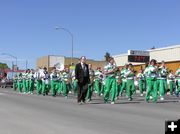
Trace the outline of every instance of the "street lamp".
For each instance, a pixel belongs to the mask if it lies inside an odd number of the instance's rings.
[[[6,55],[11,57],[15,59],[16,61],[16,68],[17,66],[17,57],[14,56],[8,53],[3,53],[0,55]]]
[[[70,30],[67,29],[62,27],[55,27],[55,30],[63,30],[68,33],[71,37],[71,46],[72,44],[71,53],[71,63],[72,65],[73,55],[73,48],[74,50],[73,46],[74,48],[73,43],[73,37],[74,39],[72,32],[71,34]]]

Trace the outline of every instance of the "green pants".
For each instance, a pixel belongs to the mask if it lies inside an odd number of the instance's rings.
[[[74,94],[77,95],[77,81],[75,79],[72,84],[73,86]]]
[[[42,94],[44,95],[48,95],[50,87],[50,84],[45,82],[46,81],[42,81]]]
[[[147,87],[146,100],[148,102],[150,98],[150,96],[151,94],[153,98],[153,102],[156,102],[157,100],[157,80],[152,78],[153,79],[149,78],[151,79],[147,79]]]
[[[157,89],[157,93],[161,94],[160,93],[160,79],[157,79],[156,81]]]
[[[106,103],[109,99],[109,95],[111,92],[111,102],[114,102],[115,101],[116,89],[116,78],[112,77],[107,77],[106,80],[105,88],[104,95],[104,100]]]
[[[102,82],[101,87],[101,94],[104,94],[105,90],[105,86]]]
[[[27,80],[23,79],[23,89],[24,93],[25,93],[29,92],[27,90],[26,81]]]
[[[20,92],[21,94],[23,87],[23,81],[18,81],[17,86],[18,84],[18,92]]]
[[[26,93],[33,93],[34,89],[34,80],[26,80],[26,85],[27,89]]]
[[[70,83],[66,83],[66,81],[62,81],[62,86],[63,96],[67,97],[69,92],[71,88]]]
[[[14,80],[13,82],[13,86],[14,92],[16,90],[18,86],[17,81],[18,80]]]
[[[165,97],[164,96],[167,90],[167,80],[165,79],[160,79],[159,82],[159,92],[161,97]]]
[[[42,80],[37,80],[36,83],[36,92],[38,95],[41,94],[42,90]]]
[[[120,91],[121,96],[122,95],[124,90],[126,90],[127,85],[126,87],[127,81],[122,80],[122,85]],[[127,92],[126,93],[127,95]]]
[[[175,85],[174,81],[169,81],[169,84],[170,94],[173,95],[173,91],[175,87]]]
[[[58,88],[59,88],[59,81],[57,80],[51,80],[51,94],[52,96],[56,96]]]
[[[143,93],[145,90],[145,81],[143,80],[139,80],[138,85],[139,83],[139,89],[141,94],[143,94]]]
[[[116,97],[118,97],[121,89],[121,84],[116,82]]]
[[[86,100],[87,100],[91,101],[92,97],[93,89],[93,85],[92,84],[88,84],[88,90],[86,96]]]
[[[178,83],[177,91],[179,94],[180,90],[180,80],[179,78]]]
[[[97,78],[94,83],[94,89],[97,93],[99,97],[101,94],[100,82]]]
[[[127,93],[128,98],[132,99],[132,95],[135,91],[135,89],[134,80],[132,79],[127,79],[127,85],[126,83],[127,87],[127,91],[126,89]]]

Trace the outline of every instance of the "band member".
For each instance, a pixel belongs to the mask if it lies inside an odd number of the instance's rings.
[[[173,74],[173,70],[170,70],[168,76],[168,80],[170,92],[170,93],[172,96],[174,91],[175,85],[175,75]]]
[[[58,74],[56,69],[54,68],[52,71],[51,75],[50,73],[51,85],[51,94],[54,98],[56,96],[59,83],[59,74]]]
[[[87,65],[89,66],[89,71],[90,83],[88,85],[88,89],[86,97],[86,99],[89,103],[91,100],[93,91],[94,83],[94,70],[92,68],[92,64]]]
[[[119,95],[121,88],[121,82],[122,84],[121,77],[121,72],[118,68],[116,74],[116,100],[119,99]]]
[[[45,66],[43,71],[42,78],[42,92],[43,96],[48,95],[48,94],[50,87],[49,78],[51,77],[49,75],[46,67]]]
[[[101,77],[102,73],[99,67],[98,67],[96,71],[94,73],[94,89],[96,94],[97,92],[98,96],[100,96],[102,92],[101,91]]]
[[[109,62],[104,68],[104,73],[106,76],[106,81],[104,95],[104,102],[107,103],[109,99],[109,95],[111,92],[111,104],[114,104],[115,103],[116,87],[116,80],[115,76],[117,69],[117,67],[115,63],[114,58],[110,57],[112,58],[109,58]]]
[[[18,88],[18,92],[21,93],[22,93],[23,85],[23,78],[22,73],[19,73],[17,81]]]
[[[179,96],[180,88],[180,65],[175,74],[177,82],[176,94],[177,98]]]
[[[120,92],[121,97],[122,95],[124,90],[126,90],[126,89],[127,85],[126,87],[127,81],[127,80],[125,76],[125,72],[126,74],[128,70],[128,64],[125,64],[124,68],[121,70],[121,78],[122,84]],[[126,94],[127,96],[127,91]]]
[[[18,77],[16,73],[13,77],[13,88],[15,92],[18,86]]]
[[[129,63],[128,70],[125,74],[125,76],[127,80],[127,91],[126,89],[127,93],[128,99],[130,101],[132,101],[132,95],[135,91],[134,78],[135,74],[134,71],[133,66],[134,65],[130,64]]]
[[[143,92],[145,91],[145,77],[143,73],[143,71],[141,68],[137,76],[138,80],[138,84],[141,96],[143,96]]]
[[[149,66],[145,68],[144,73],[146,75],[147,85],[146,100],[148,103],[151,95],[152,95],[154,104],[157,100],[157,67],[155,66],[156,64],[156,60],[152,59],[150,62],[150,65]]]
[[[160,99],[163,100],[164,100],[164,96],[167,90],[167,69],[165,65],[165,63],[166,62],[162,61],[162,64],[158,69],[160,81],[159,79],[159,87]]]
[[[88,85],[90,81],[89,72],[89,68],[87,64],[86,63],[86,57],[84,56],[83,55],[80,59],[80,63],[76,64],[75,71],[75,75],[78,85],[78,95],[77,100],[78,104],[86,103],[85,102],[85,100],[88,88]]]
[[[63,75],[62,84],[63,94],[66,99],[68,96],[68,94],[71,89],[71,83],[69,82],[71,82],[70,78],[70,74],[69,69],[67,66],[62,74]]]

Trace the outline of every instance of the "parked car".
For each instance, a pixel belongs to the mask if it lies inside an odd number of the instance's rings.
[[[13,80],[11,79],[5,79],[7,78],[3,79],[0,81],[0,87],[3,88],[9,87],[13,88]]]

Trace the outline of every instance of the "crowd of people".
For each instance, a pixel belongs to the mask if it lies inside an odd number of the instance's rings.
[[[131,63],[127,64],[126,63],[122,69],[117,68],[114,58],[110,57],[107,63],[102,70],[99,66],[96,70],[93,69],[91,64],[88,64],[88,67],[82,65],[86,63],[86,57],[81,57],[79,65],[81,66],[80,71],[86,70],[89,74],[87,76],[85,72],[82,77],[87,77],[87,90],[83,92],[85,89],[84,87],[80,88],[83,82],[78,79],[78,63],[73,70],[66,66],[62,71],[54,67],[50,73],[48,72],[46,67],[35,70],[31,70],[29,69],[22,73],[16,74],[13,79],[13,89],[18,91],[19,93],[28,94],[47,95],[50,93],[53,97],[61,95],[68,99],[69,94],[73,94],[78,97],[78,102],[80,104],[88,102],[92,100],[92,95],[100,96],[104,99],[104,103],[108,103],[110,101],[113,105],[124,93],[130,102],[133,100],[133,96],[138,89],[141,96],[145,96],[146,102],[149,102],[152,98],[152,102],[157,102],[158,97],[162,102],[169,91],[169,95],[174,95],[178,97],[180,90],[180,66],[175,73],[167,68],[164,61],[162,61],[161,65],[157,65],[156,60],[152,59],[146,67],[139,70],[139,72],[134,71],[134,67]],[[79,97],[84,96],[82,100]]]

